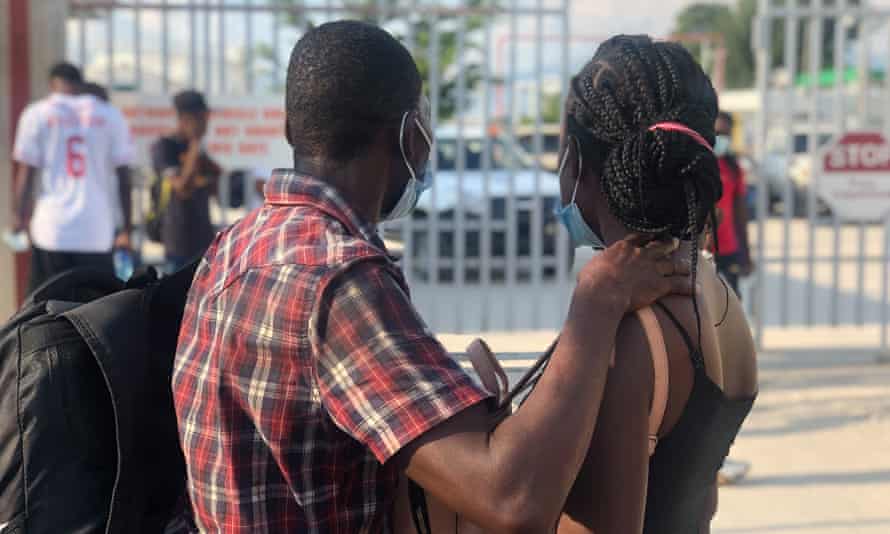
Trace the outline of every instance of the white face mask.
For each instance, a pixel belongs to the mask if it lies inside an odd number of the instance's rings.
[[[399,140],[403,160],[408,170],[410,177],[399,199],[393,208],[387,213],[383,214],[381,218],[383,222],[392,221],[408,216],[415,208],[423,192],[431,186],[432,174],[429,168],[429,158],[419,174],[415,170],[408,159],[404,144],[404,134],[410,112],[406,112],[402,118],[400,129]],[[426,142],[431,154],[433,147],[432,140],[420,121],[416,117],[414,121]]]

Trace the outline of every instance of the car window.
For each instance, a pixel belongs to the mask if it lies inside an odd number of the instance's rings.
[[[560,135],[557,133],[541,133],[541,153],[551,153],[559,151]],[[534,134],[526,134],[517,137],[518,144],[531,155],[535,152],[535,138]]]
[[[490,166],[491,170],[508,169],[521,169],[526,167],[518,156],[499,139],[493,139],[490,143]],[[478,171],[483,169],[486,144],[482,139],[468,139],[463,142],[464,154],[464,169],[468,171]],[[446,171],[456,170],[458,165],[458,142],[454,139],[438,139],[436,143],[438,154],[438,169]]]

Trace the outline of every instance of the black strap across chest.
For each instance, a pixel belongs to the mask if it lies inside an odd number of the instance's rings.
[[[696,347],[690,335],[674,314],[661,302],[656,302],[655,304],[659,309],[663,311],[668,318],[674,325],[681,335],[688,349],[693,366],[697,369],[704,370],[705,368],[704,359],[700,347]]]

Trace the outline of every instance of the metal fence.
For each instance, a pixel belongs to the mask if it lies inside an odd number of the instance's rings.
[[[331,1],[275,0],[108,1],[70,0],[67,34],[69,58],[85,67],[86,75],[117,91],[159,95],[190,86],[207,92],[212,103],[214,96],[281,94],[289,50],[309,26],[340,18],[358,18],[379,23],[397,35],[413,53],[425,76],[439,148],[431,161],[437,178],[414,217],[385,227],[385,236],[403,246],[403,266],[419,307],[434,330],[451,332],[553,328],[560,327],[571,290],[573,251],[551,212],[559,202],[555,164],[558,141],[558,117],[551,110],[561,108],[569,72],[569,0],[481,0],[468,2],[404,0]],[[289,166],[291,162],[277,162],[268,166]]]
[[[890,79],[887,60],[890,55],[890,10],[874,8],[859,0],[760,0],[754,35],[760,105],[755,140],[760,179],[758,183],[756,249],[760,267],[752,295],[758,341],[762,347],[767,327],[810,326],[871,326],[860,332],[885,354],[888,350],[888,243],[890,224],[887,219],[855,222],[844,221],[824,201],[817,185],[823,145],[847,131],[868,130],[890,133]]]

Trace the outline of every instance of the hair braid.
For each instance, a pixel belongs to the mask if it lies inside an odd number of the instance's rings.
[[[646,36],[622,36],[612,38],[601,45],[594,57],[572,81],[573,102],[568,111],[569,133],[578,137],[587,160],[601,179],[602,190],[611,213],[631,231],[664,235],[697,242],[692,248],[692,277],[697,278],[698,240],[710,219],[713,224],[714,207],[723,192],[716,159],[711,152],[684,133],[649,128],[659,121],[678,121],[700,133],[710,144],[715,140],[714,124],[717,114],[717,98],[710,81],[689,53],[677,43],[654,42]],[[700,316],[696,302],[695,309],[701,339]]]

